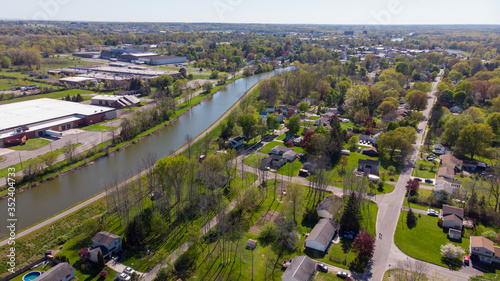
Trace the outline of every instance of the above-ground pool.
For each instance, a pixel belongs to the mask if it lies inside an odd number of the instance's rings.
[[[31,281],[40,276],[41,274],[41,272],[37,271],[32,271],[34,272],[30,272],[23,276],[23,281]]]

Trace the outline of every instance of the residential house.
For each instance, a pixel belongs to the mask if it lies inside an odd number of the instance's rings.
[[[500,247],[494,246],[494,243],[490,240],[482,236],[470,236],[470,243],[469,250],[470,256],[477,256],[481,262],[490,264],[494,262],[498,264],[500,263]]]
[[[333,195],[329,195],[331,196],[328,196],[316,207],[319,217],[324,218],[331,218],[338,213],[343,204],[343,202],[341,198],[337,196]]]
[[[473,160],[463,160],[463,164],[462,168],[467,171],[471,172],[475,172],[478,167],[478,162]]]
[[[433,150],[432,152],[438,155],[442,155],[447,153],[447,151],[448,151],[444,145],[440,144],[437,144],[433,146]]]
[[[369,135],[361,134],[359,136],[359,140],[362,141],[368,141],[373,142],[373,138]]]
[[[295,137],[291,140],[294,146],[302,146],[303,141],[303,137]]]
[[[443,222],[442,227],[445,228],[452,228],[460,230],[462,230],[463,226],[464,209],[462,208],[452,206],[444,204],[441,211],[441,215]]]
[[[448,179],[453,179],[455,174],[455,170],[452,168],[448,166],[441,166],[440,168],[439,166],[438,172],[436,175],[436,177],[440,177]]]
[[[279,114],[275,115],[278,117],[280,123],[283,123],[285,118],[283,114]]]
[[[244,143],[244,138],[242,136],[238,136],[229,140],[229,142],[228,142],[231,148],[235,149],[243,145]]]
[[[461,181],[450,180],[450,179],[440,177],[436,177],[436,181],[434,191],[434,196],[436,200],[440,201],[444,201],[448,200],[450,195],[458,196],[463,197],[467,195],[468,191],[464,189],[461,188],[462,184]]]
[[[456,114],[460,114],[464,111],[462,107],[458,106],[454,106],[450,108],[450,112]]]
[[[325,126],[330,124],[330,119],[325,117],[321,117],[317,119],[316,118],[314,125],[317,126],[323,125]]]
[[[62,262],[54,266],[45,272],[42,273],[42,275],[36,278],[36,281],[68,281],[74,278],[75,278],[75,268],[72,267],[69,263],[65,262]]]
[[[267,112],[270,113],[274,113],[275,111],[275,107],[273,106],[268,106],[267,108]]]
[[[371,148],[364,148],[362,152],[362,154],[366,155],[370,157],[378,157],[379,155],[379,154],[378,150],[374,147],[369,147]]]
[[[329,218],[323,218],[319,220],[319,221],[312,230],[306,239],[305,244],[307,249],[318,251],[324,253],[327,249],[336,233],[338,229],[338,223]]]
[[[316,163],[312,162],[307,162],[305,163],[304,163],[302,168],[308,171],[308,173],[314,174],[316,170]]]
[[[370,174],[377,175],[379,174],[380,163],[381,162],[372,160],[364,159],[360,159],[358,162],[358,172],[360,172],[367,176]]]
[[[372,141],[373,145],[376,145],[378,137],[380,137],[382,133],[383,132],[379,132],[377,133],[372,137]]]
[[[297,160],[298,154],[292,150],[290,150],[288,151],[284,153],[283,152],[282,158],[288,160],[286,161],[291,162],[295,161],[296,158]]]
[[[265,121],[268,117],[268,113],[269,115],[268,111],[260,111],[259,114],[258,118],[260,119],[264,119]]]
[[[117,235],[104,231],[103,232],[99,232],[94,236],[92,240],[93,244],[89,251],[90,255],[89,260],[95,263],[99,262],[98,261],[98,254],[100,251],[105,259],[110,258],[114,254],[118,253],[122,250],[121,237]]]
[[[278,155],[282,155],[286,152],[291,151],[293,151],[293,149],[289,148],[279,145],[278,145],[270,149],[270,154]]]
[[[458,159],[452,155],[450,154],[445,154],[440,156],[440,166],[447,166],[454,169],[459,171],[462,170],[463,162],[463,161]]]
[[[287,160],[279,155],[271,155],[271,156],[264,158],[261,162],[261,166],[259,167],[263,170],[266,170],[271,169],[276,170],[280,168],[286,164],[287,162]]]
[[[333,118],[333,116],[337,115],[332,112],[327,112],[325,113],[320,115],[320,117],[329,119],[329,120]]]
[[[316,267],[316,262],[306,256],[296,256],[292,261],[285,271],[282,276],[282,281],[311,281],[315,273]]]
[[[451,239],[460,240],[462,236],[462,232],[463,231],[452,228],[449,228],[448,234],[448,238]]]

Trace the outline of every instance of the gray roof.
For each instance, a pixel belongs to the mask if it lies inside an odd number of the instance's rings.
[[[444,204],[442,207],[442,213],[443,215],[448,214],[454,214],[458,216],[463,218],[464,216],[464,209],[459,207],[456,207]]]
[[[316,262],[306,256],[298,256],[293,259],[291,263],[282,275],[282,279],[289,278],[293,278],[297,280],[303,281],[307,281],[314,274],[316,266]]]
[[[66,262],[62,262],[53,267],[41,275],[41,276],[35,279],[38,281],[44,281],[42,280],[49,281],[61,280],[64,278],[68,275],[74,272],[75,270],[70,264]]]
[[[92,240],[101,244],[106,245],[110,245],[113,241],[114,240],[118,238],[121,239],[121,237],[117,235],[104,231],[102,232],[98,232],[94,237]]]
[[[293,151],[293,149],[289,148],[279,145],[278,145],[274,147],[270,150],[275,150],[280,154],[282,154],[288,151]]]
[[[334,235],[338,228],[338,223],[334,221],[331,219],[320,219],[320,220],[315,226],[307,238],[306,241],[316,241],[320,243],[322,245],[326,247],[329,245],[331,239]]]

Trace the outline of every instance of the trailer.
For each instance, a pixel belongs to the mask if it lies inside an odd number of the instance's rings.
[[[62,132],[55,131],[51,130],[46,130],[45,133],[47,135],[55,137],[60,137],[64,136],[62,134]]]

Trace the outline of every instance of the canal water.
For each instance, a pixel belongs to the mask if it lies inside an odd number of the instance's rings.
[[[121,181],[137,173],[140,169],[139,164],[148,153],[154,153],[160,158],[168,155],[183,146],[186,142],[186,136],[195,137],[204,131],[223,115],[228,109],[254,85],[261,80],[279,73],[291,70],[292,66],[261,74],[239,79],[235,81],[183,115],[176,121],[138,142],[97,161],[92,165],[87,166],[51,181],[46,182],[36,187],[16,195],[16,203],[17,231],[21,230],[48,218],[60,212],[105,190],[106,185],[116,180]],[[7,223],[7,200],[0,200],[0,221]],[[8,236],[6,227],[0,227],[0,239]]]

